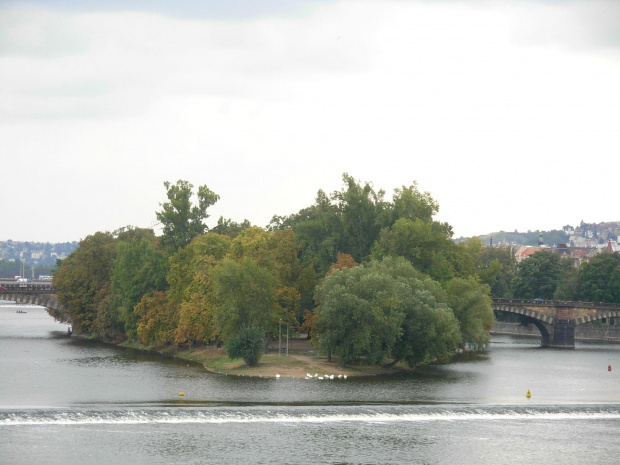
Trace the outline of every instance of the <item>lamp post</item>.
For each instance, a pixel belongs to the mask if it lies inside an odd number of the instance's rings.
[[[286,344],[286,352],[287,362],[288,360],[289,342],[289,325],[287,322]]]
[[[281,324],[282,320],[280,317],[279,324],[279,356],[281,356]]]

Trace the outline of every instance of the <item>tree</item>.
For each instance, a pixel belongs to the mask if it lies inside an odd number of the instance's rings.
[[[173,341],[178,318],[176,306],[169,301],[164,292],[156,291],[152,295],[144,296],[135,308],[134,311],[138,316],[137,332],[141,342],[146,345],[152,345],[156,347],[160,347]]]
[[[231,257],[237,260],[248,258],[254,260],[258,266],[269,271],[275,279],[279,318],[281,318],[290,325],[297,326],[301,317],[300,307],[301,293],[305,291],[305,282],[299,282],[302,269],[298,257],[299,249],[296,243],[294,232],[289,229],[270,231],[257,227],[252,227],[245,230],[233,240],[231,251]]]
[[[208,218],[207,209],[219,200],[219,196],[210,190],[204,185],[199,187],[196,195],[198,204],[192,205],[193,185],[183,180],[178,180],[174,186],[169,182],[163,183],[167,191],[168,202],[161,204],[162,211],[156,213],[157,218],[163,226],[162,242],[170,251],[175,252],[180,248],[187,246],[193,238],[203,234],[207,228],[203,221]]]
[[[513,294],[515,298],[530,299],[538,298],[547,299],[553,299],[556,289],[561,281],[563,269],[560,256],[546,251],[541,251],[534,254],[530,257],[518,264],[516,274],[512,282]]]
[[[111,278],[112,305],[118,312],[124,324],[124,333],[131,339],[135,339],[137,335],[137,317],[133,310],[143,296],[157,290],[162,291],[166,289],[166,276],[168,265],[165,255],[155,246],[155,236],[151,230],[143,230],[142,234],[134,236],[129,241],[119,240],[116,245],[116,256]]]
[[[215,308],[213,302],[212,287],[213,271],[229,252],[231,245],[230,237],[210,232],[193,240],[185,249],[181,249],[170,258],[170,270],[167,278],[170,285],[169,299],[178,306],[179,319],[174,338],[176,343],[192,345],[194,341],[207,341],[218,338],[218,332],[215,326],[213,314]]]
[[[314,204],[301,210],[296,214],[285,217],[274,216],[268,228],[270,231],[290,229],[294,231],[297,245],[299,249],[300,261],[303,267],[312,266],[318,275],[324,275],[336,258],[338,252],[342,251],[344,246],[342,242],[343,234],[343,226],[337,210],[323,190],[319,190]]]
[[[296,282],[296,288],[300,295],[300,301],[299,312],[297,316],[298,321],[301,325],[306,319],[306,311],[311,313],[314,308],[314,292],[317,282],[317,274],[312,266],[307,266],[302,268]],[[310,335],[309,327],[308,330],[308,339]]]
[[[556,300],[571,301],[580,300],[578,293],[578,285],[579,269],[571,264],[569,260],[563,261],[564,268],[561,282],[558,285],[554,294],[554,299]]]
[[[448,303],[457,318],[459,323],[462,342],[467,345],[476,350],[483,349],[490,341],[490,336],[489,331],[494,325],[494,317],[491,298],[489,297],[490,289],[487,285],[478,283],[473,277],[467,279],[455,278],[447,283],[446,290],[448,297]]]
[[[337,260],[335,263],[330,266],[328,273],[329,275],[333,270],[347,268],[352,268],[358,265],[351,255],[342,253],[338,253]]]
[[[255,366],[259,361],[262,354],[263,338],[263,332],[257,326],[251,325],[243,325],[236,334],[230,337],[226,344],[227,352],[231,359],[242,358],[247,366]]]
[[[332,195],[332,199],[336,202],[339,215],[342,225],[342,247],[339,251],[352,255],[355,260],[361,263],[370,253],[371,248],[383,227],[390,226],[390,216],[388,203],[384,201],[384,190],[375,191],[371,184],[367,182],[363,185],[345,172],[342,178],[345,187],[339,191],[335,191]]]
[[[276,280],[269,270],[261,267],[253,259],[245,258],[239,262],[225,258],[213,273],[213,291],[215,310],[214,314],[215,324],[225,342],[240,332],[241,328],[245,326],[254,326],[259,329],[265,338],[267,332],[274,329],[278,320],[278,308],[276,300]]]
[[[395,189],[393,199],[392,216],[394,221],[401,218],[412,220],[419,219],[425,222],[431,222],[434,215],[438,213],[439,209],[439,205],[431,196],[429,192],[422,193],[418,189],[417,182],[414,181],[411,186],[405,186]]]
[[[595,302],[620,303],[620,255],[616,253],[603,253],[594,257],[588,262],[583,264],[580,269],[578,274],[576,290],[579,300]]]
[[[335,270],[323,280],[317,288],[316,295],[318,307],[314,341],[320,348],[331,351],[338,356],[341,363],[345,364],[364,359],[373,364],[381,363],[388,355],[395,359],[393,363],[403,359],[412,365],[428,359],[446,359],[459,341],[458,322],[445,302],[445,294],[439,284],[425,277],[403,258],[387,258],[381,261],[372,260],[358,267]]]
[[[458,321],[447,303],[447,296],[440,283],[429,278],[412,267],[410,263],[401,258],[386,258],[382,262],[393,268],[392,274],[407,283],[408,289],[404,303],[405,317],[402,326],[402,333],[397,341],[392,353],[394,359],[392,365],[401,360],[405,360],[411,368],[421,363],[434,361],[442,363],[447,362],[461,341]]]
[[[511,283],[516,267],[516,261],[510,248],[502,247],[487,247],[483,246],[482,241],[477,237],[472,237],[461,243],[469,253],[473,261],[475,272],[481,282],[489,286],[491,290],[491,296],[497,298],[506,298],[510,297]]]
[[[454,264],[450,260],[455,255],[453,250],[456,246],[452,242],[443,225],[436,222],[426,222],[420,219],[411,220],[402,218],[397,220],[390,228],[383,229],[379,238],[373,248],[372,257],[378,259],[389,256],[406,258],[415,268],[441,282],[445,282],[456,275]]]
[[[219,217],[217,225],[209,231],[219,234],[228,236],[232,238],[236,237],[244,230],[252,226],[250,222],[246,219],[241,223],[237,223],[230,219],[225,219],[221,216]]]
[[[63,261],[53,279],[54,286],[57,290],[57,297],[63,308],[71,317],[76,334],[91,333],[102,335],[106,333],[105,328],[97,327],[97,317],[99,309],[106,303],[110,292],[110,282],[115,256],[115,240],[110,233],[98,232],[83,239],[77,249]],[[99,321],[116,325],[116,320],[100,315]]]

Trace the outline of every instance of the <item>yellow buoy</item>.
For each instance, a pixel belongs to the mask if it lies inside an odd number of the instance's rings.
[[[531,393],[529,389],[526,394],[526,397],[529,398],[531,397]]]
[[[179,396],[184,396],[185,394],[182,390],[180,393],[179,391]]]

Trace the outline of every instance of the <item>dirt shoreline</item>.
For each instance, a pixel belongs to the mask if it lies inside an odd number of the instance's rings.
[[[263,355],[257,365],[249,368],[242,360],[230,360],[227,355],[225,349],[207,345],[196,345],[192,347],[175,347],[171,346],[157,349],[137,343],[129,343],[125,342],[113,344],[122,347],[161,354],[201,364],[208,372],[224,376],[254,377],[265,378],[295,378],[304,379],[310,375],[314,380],[318,378],[340,380],[363,376],[380,376],[412,371],[403,365],[388,369],[383,367],[360,365],[343,367],[335,361],[328,362],[326,357],[318,354],[305,338],[289,340],[288,357],[286,353],[286,345],[278,346],[278,341],[272,342],[269,346],[269,352]]]

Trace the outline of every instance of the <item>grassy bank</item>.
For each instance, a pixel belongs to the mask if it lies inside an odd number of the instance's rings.
[[[190,361],[200,363],[208,370],[215,373],[240,376],[273,377],[277,375],[283,377],[304,378],[307,373],[320,376],[329,375],[361,376],[365,376],[401,372],[409,369],[404,366],[398,366],[388,369],[379,366],[359,365],[343,367],[335,361],[328,362],[326,357],[314,353],[310,350],[305,349],[290,351],[287,358],[284,351],[278,356],[278,348],[271,347],[270,353],[263,355],[257,365],[249,368],[242,360],[232,360],[227,356],[225,348],[217,348],[213,346],[195,346],[191,348],[179,347],[167,347],[156,349],[137,343],[122,342],[120,346],[160,353]]]

